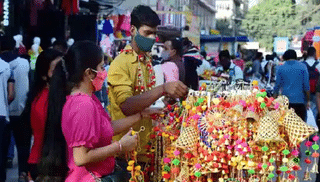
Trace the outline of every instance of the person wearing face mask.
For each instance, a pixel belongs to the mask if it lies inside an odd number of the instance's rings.
[[[31,150],[28,161],[30,167],[29,171],[31,175],[32,179],[36,179],[38,175],[37,170],[37,165],[39,162],[41,155],[41,151],[44,138],[44,133],[47,116],[49,85],[50,78],[52,77],[56,64],[61,61],[62,55],[64,54],[56,50],[51,49],[47,49],[41,53],[37,59],[35,73],[35,79],[33,83],[27,98],[26,106],[22,114],[22,120],[30,126],[24,127],[25,131],[20,133],[26,133],[24,137],[31,141],[30,135],[33,134],[34,140]],[[30,143],[28,149],[30,151]],[[29,135],[29,128],[31,131]]]
[[[152,64],[152,59],[149,54],[155,42],[157,26],[160,24],[160,20],[157,14],[149,6],[139,5],[132,10],[131,17],[131,32],[132,40],[131,45],[127,45],[120,55],[118,55],[111,64],[108,73],[108,80],[110,104],[108,108],[113,120],[121,119],[140,112],[149,107],[162,96],[167,96],[175,99],[184,97],[187,93],[187,88],[181,81],[167,82],[162,85],[156,86],[156,79]],[[145,127],[146,131],[140,133],[140,145],[142,146],[142,150],[138,155],[138,162],[147,163],[148,159],[145,155],[147,151],[144,146],[148,145],[148,139],[147,135],[152,131],[152,123],[149,118],[148,120],[142,120],[139,125],[135,125],[134,130],[139,130],[141,126]],[[119,156],[118,161],[120,163],[127,164],[125,156]],[[114,138],[118,140],[119,136]]]
[[[45,132],[41,156],[38,166],[38,179],[35,181],[76,182],[83,182],[108,181],[108,179],[113,177],[117,181],[128,181],[128,173],[123,171],[120,175],[114,175],[120,171],[115,162],[115,156],[122,153],[128,153],[134,149],[137,145],[138,135],[132,135],[131,130],[118,141],[112,142],[113,136],[128,130],[142,118],[147,112],[139,112],[131,116],[121,119],[112,121],[98,99],[93,93],[101,89],[107,74],[104,67],[104,57],[102,49],[93,42],[87,41],[79,41],[72,46],[64,57],[57,64],[50,82],[47,119],[45,126]]]
[[[224,50],[219,53],[219,62],[221,66],[217,68],[217,72],[228,72],[229,74],[229,80],[231,84],[235,84],[237,80],[243,80],[243,73],[240,67],[236,66],[231,60],[230,54],[228,50]]]
[[[162,68],[165,80],[165,82],[169,82],[176,81],[180,80],[181,82],[185,83],[185,69],[184,64],[182,60],[182,45],[181,41],[177,38],[169,40],[167,40],[164,44],[164,49],[161,54],[161,56],[163,60]]]

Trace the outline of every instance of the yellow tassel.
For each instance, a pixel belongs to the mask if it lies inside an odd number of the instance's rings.
[[[242,150],[245,152],[247,152],[247,148],[246,147]]]
[[[217,169],[219,168],[214,168],[213,173],[218,173],[221,172]]]
[[[318,170],[318,165],[315,161],[314,164],[311,170],[310,171],[311,173],[318,174],[319,173]]]
[[[220,162],[223,163],[225,163],[225,159],[223,157]]]
[[[200,158],[204,158],[203,154],[201,152],[200,157]]]
[[[304,174],[304,181],[308,181],[311,180],[310,173],[308,169],[308,167],[306,171]]]
[[[213,161],[217,161],[217,157],[215,156],[214,155]]]
[[[225,144],[225,145],[229,145],[230,144],[228,139],[227,141],[226,139]]]

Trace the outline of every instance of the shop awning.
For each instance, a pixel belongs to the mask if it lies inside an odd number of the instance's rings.
[[[200,40],[202,42],[236,42],[234,41],[239,42],[249,42],[249,41],[248,37],[244,36],[230,37],[223,37],[220,35],[201,35]]]

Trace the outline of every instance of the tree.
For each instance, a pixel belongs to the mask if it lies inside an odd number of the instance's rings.
[[[267,50],[271,50],[273,46],[273,40],[274,36],[285,37],[290,37],[294,35],[300,25],[299,21],[296,21],[296,9],[292,0],[263,0],[257,5],[251,8],[248,12],[245,18],[242,22],[242,26],[246,31],[246,33],[260,43],[261,46],[266,48]]]
[[[231,27],[230,20],[224,19],[217,19],[216,22],[216,29],[219,30],[221,35],[226,36],[232,36],[232,28],[229,27]]]
[[[319,16],[320,18],[320,12],[317,6],[318,5],[320,4],[320,0],[303,0],[297,9],[298,9],[297,14],[297,19],[302,22],[301,23],[302,25],[298,30],[300,34],[305,32],[307,28],[311,28],[316,26],[320,26],[320,21]]]

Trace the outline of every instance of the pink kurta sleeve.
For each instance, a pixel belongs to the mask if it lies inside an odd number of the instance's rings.
[[[99,140],[100,136],[96,136],[102,132],[100,132],[101,128],[98,109],[94,105],[92,102],[89,102],[84,100],[74,104],[74,108],[73,106],[70,111],[71,116],[69,121],[67,121],[66,125],[69,131],[65,134],[69,135],[69,139],[68,146],[72,148],[75,147],[83,146],[89,148],[93,148],[93,146],[99,142]]]
[[[178,68],[176,64],[172,62],[167,62],[162,65],[162,69],[164,74],[165,80],[167,82],[179,81],[179,72]]]

